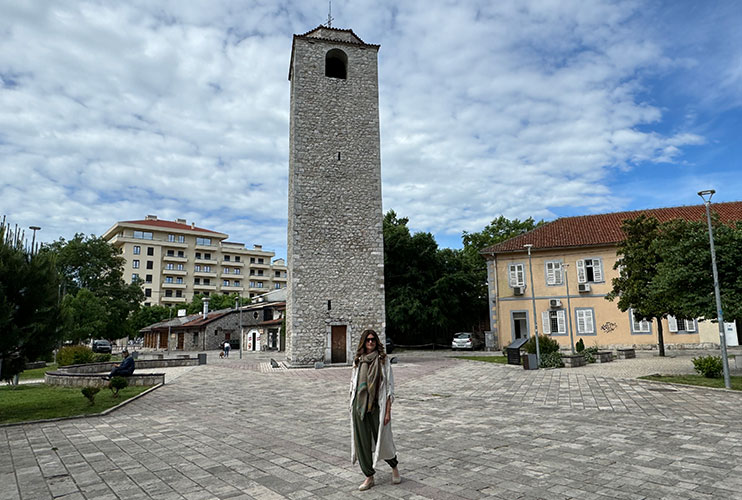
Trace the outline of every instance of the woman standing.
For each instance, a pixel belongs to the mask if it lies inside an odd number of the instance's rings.
[[[382,458],[392,467],[392,483],[398,485],[401,481],[391,427],[391,407],[394,397],[394,382],[390,362],[375,331],[369,329],[362,333],[359,346],[354,361],[350,388],[352,441],[351,446],[351,454],[352,464],[358,460],[366,479],[359,487],[362,492],[374,486],[374,465]],[[379,425],[380,420],[384,425]]]

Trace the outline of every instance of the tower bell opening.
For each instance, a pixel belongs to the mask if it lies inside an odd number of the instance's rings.
[[[347,73],[347,56],[341,49],[330,49],[326,55],[325,76],[333,78],[346,79]]]

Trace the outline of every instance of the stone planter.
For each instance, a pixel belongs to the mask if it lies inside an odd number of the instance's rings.
[[[633,348],[618,348],[617,351],[618,355],[618,359],[628,359],[635,358],[636,356],[635,349]]]
[[[581,354],[575,354],[573,355],[562,355],[562,361],[564,364],[565,368],[572,368],[586,365],[585,357]]]
[[[595,355],[595,361],[598,363],[603,363],[612,362],[613,360],[613,352],[611,351],[598,351]]]

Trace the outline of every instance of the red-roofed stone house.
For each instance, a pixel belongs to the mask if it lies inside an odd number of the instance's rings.
[[[597,345],[603,348],[624,346],[651,347],[657,344],[656,324],[646,321],[635,321],[631,312],[620,312],[616,303],[605,300],[612,287],[612,279],[618,275],[614,268],[617,245],[624,237],[621,227],[623,221],[644,214],[666,221],[678,218],[689,220],[705,220],[705,206],[699,205],[561,218],[546,224],[532,231],[484,249],[480,251],[487,261],[491,331],[495,348],[503,348],[516,339],[533,335],[533,295],[535,299],[538,333],[551,335],[564,349],[583,338],[586,347]],[[667,348],[710,346],[719,344],[718,326],[691,318],[670,318],[662,325]],[[742,220],[742,202],[712,203],[712,208],[725,222]],[[532,244],[530,267],[527,246]],[[532,291],[529,267],[533,269],[533,287]]]

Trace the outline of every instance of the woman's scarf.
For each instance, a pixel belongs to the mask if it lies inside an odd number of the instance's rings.
[[[381,376],[381,370],[378,350],[368,354],[362,355],[359,359],[358,385],[356,393],[356,411],[363,421],[365,413],[372,411],[375,402]]]

